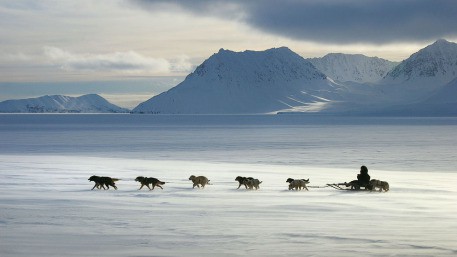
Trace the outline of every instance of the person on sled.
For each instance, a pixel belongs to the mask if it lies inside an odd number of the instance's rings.
[[[371,188],[370,179],[370,175],[368,174],[368,170],[366,166],[361,166],[360,171],[360,172],[357,176],[357,180],[360,187],[364,187],[369,190],[373,189]]]

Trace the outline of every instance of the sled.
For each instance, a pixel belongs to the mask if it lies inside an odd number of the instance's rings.
[[[345,183],[340,183],[326,184],[326,187],[330,187],[339,190],[358,191],[364,191],[366,190],[371,191],[371,190],[363,186],[361,186],[357,184],[344,182]]]
[[[326,188],[330,187],[338,190],[355,191],[371,191],[371,190],[365,187],[353,182],[345,182],[343,183],[330,183],[323,186],[307,186],[310,188]]]

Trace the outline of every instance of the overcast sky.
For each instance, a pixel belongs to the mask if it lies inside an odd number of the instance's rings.
[[[85,81],[130,81],[141,81],[142,86],[150,77],[152,82],[158,76],[175,76],[164,84],[171,85],[190,72],[200,63],[221,48],[237,51],[252,50],[263,50],[275,47],[286,46],[304,57],[319,57],[331,52],[358,53],[398,61],[405,59],[413,53],[440,38],[457,42],[457,2],[453,0],[252,0],[235,0],[229,1],[213,0],[49,0],[0,0],[0,91],[0,101],[10,96],[4,87],[5,83],[18,83],[18,87],[33,82],[58,84],[77,85]]]

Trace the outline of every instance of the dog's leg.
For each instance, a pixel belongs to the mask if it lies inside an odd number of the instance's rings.
[[[90,190],[94,190],[94,189],[97,185],[96,183],[93,188]]]
[[[150,184],[146,184],[147,188],[151,191],[153,188],[154,190],[154,187],[151,189],[149,185]]]
[[[159,184],[155,185],[163,190],[163,189]]]

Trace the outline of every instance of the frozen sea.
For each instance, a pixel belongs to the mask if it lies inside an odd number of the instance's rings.
[[[277,256],[296,255],[321,256],[457,256],[457,118],[431,118],[343,117],[296,115],[159,115],[5,114],[0,116],[0,256]],[[389,182],[391,189],[388,193],[339,191],[329,188],[315,188],[326,184],[354,180],[361,164],[368,166],[371,177]],[[93,184],[87,180],[90,175],[110,176],[122,179],[117,182],[118,190],[90,190]],[[138,190],[137,176],[155,177],[167,182],[162,190]],[[256,177],[263,181],[259,190],[250,191],[240,188],[234,178],[239,175]],[[289,191],[285,180],[289,178],[310,178],[310,191]],[[204,189],[193,189],[188,177],[192,175],[206,175],[213,183]]]

